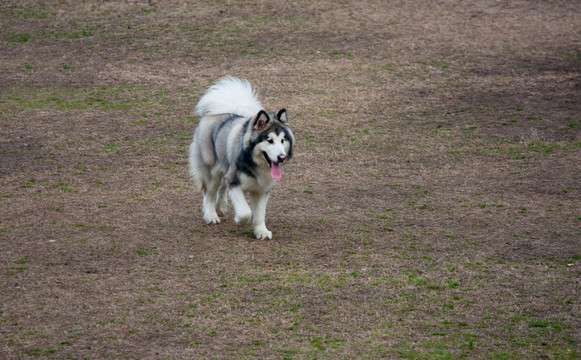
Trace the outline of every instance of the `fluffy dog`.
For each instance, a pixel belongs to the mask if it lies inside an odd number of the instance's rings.
[[[248,81],[229,76],[221,79],[208,89],[195,108],[201,119],[195,130],[189,153],[190,173],[203,196],[203,219],[208,224],[220,223],[220,215],[227,213],[228,193],[233,205],[236,225],[245,225],[252,218],[255,237],[259,239],[272,239],[272,232],[267,229],[265,223],[266,207],[270,191],[275,182],[282,178],[281,165],[291,159],[294,136],[290,128],[286,110],[282,109],[275,113],[267,113],[259,101],[257,93]],[[245,194],[249,195],[251,207],[247,203]]]

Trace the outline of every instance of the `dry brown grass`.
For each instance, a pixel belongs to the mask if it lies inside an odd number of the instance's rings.
[[[580,151],[581,8],[576,1],[416,2],[391,1],[239,2],[121,2],[3,1],[0,12],[0,358],[143,359],[251,358],[280,359],[327,358],[407,358],[411,359],[490,358],[504,359],[541,358],[578,359],[581,340]],[[191,114],[197,99],[214,80],[225,75],[245,77],[256,85],[267,108],[287,107],[297,140],[296,154],[273,193],[266,215],[275,239],[255,242],[249,228],[236,228],[230,217],[217,226],[203,226],[199,209],[201,200],[187,174],[187,149],[197,118]]]

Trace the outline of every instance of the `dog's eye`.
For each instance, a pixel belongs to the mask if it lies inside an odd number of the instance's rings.
[[[281,144],[284,144],[285,140],[284,138],[282,139],[281,140]]]
[[[266,140],[268,141],[268,143],[272,144],[275,142],[271,139]]]

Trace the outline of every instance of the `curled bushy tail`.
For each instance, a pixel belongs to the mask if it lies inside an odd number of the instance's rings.
[[[230,113],[248,117],[254,116],[263,108],[262,104],[258,101],[258,95],[250,83],[246,80],[231,76],[228,76],[218,80],[215,84],[210,87],[200,100],[196,107],[196,111],[200,116],[224,114]]]

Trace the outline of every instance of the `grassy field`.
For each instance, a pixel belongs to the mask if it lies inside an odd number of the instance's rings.
[[[0,359],[581,359],[581,6],[578,1],[278,1],[6,1],[0,3]],[[258,88],[263,105],[271,111],[286,107],[296,139],[294,160],[285,167],[267,208],[267,225],[274,234],[272,241],[255,241],[250,226],[236,227],[231,214],[218,225],[206,226],[201,219],[201,198],[187,172],[187,150],[198,118],[192,111],[199,98],[215,80],[227,74],[247,78]]]

